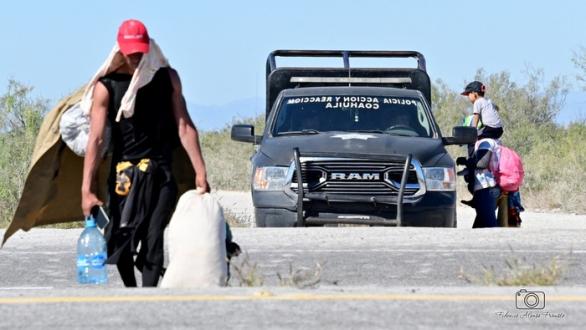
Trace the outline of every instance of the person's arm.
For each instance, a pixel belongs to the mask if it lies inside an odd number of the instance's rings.
[[[493,152],[487,149],[480,149],[475,153],[474,158],[475,168],[481,169],[485,169],[489,167],[490,161]]]
[[[474,113],[472,121],[472,127],[478,128],[479,118],[480,117],[478,113]]]
[[[482,110],[480,106],[481,102],[479,102],[478,100],[474,102],[473,107],[473,112],[472,127],[478,128],[478,126],[480,119],[481,110]]]
[[[207,180],[207,176],[205,164],[201,151],[199,140],[198,132],[196,128],[188,114],[185,101],[182,92],[182,87],[180,79],[177,72],[173,69],[169,69],[171,81],[173,89],[172,96],[173,113],[177,124],[180,140],[183,147],[187,153],[196,175],[196,187],[201,193],[210,191]]]
[[[493,154],[494,148],[494,143],[493,143],[488,139],[479,142],[473,155],[470,159],[471,165],[473,165],[475,169],[488,169],[490,165],[491,158]]]
[[[103,204],[95,194],[93,185],[95,174],[100,161],[101,150],[103,146],[104,130],[106,125],[109,97],[108,89],[99,81],[95,86],[93,94],[93,101],[90,113],[90,127],[88,139],[88,143],[84,160],[82,187],[81,187],[83,215],[87,217],[90,213],[93,206]]]

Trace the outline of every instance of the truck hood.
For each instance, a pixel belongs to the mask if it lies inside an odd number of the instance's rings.
[[[411,154],[424,166],[454,166],[453,160],[449,157],[441,139],[398,136],[388,134],[366,133],[334,132],[324,132],[318,134],[271,137],[263,140],[260,152],[273,161],[275,165],[289,165],[293,159],[293,148],[298,147],[301,155],[308,154],[319,154],[323,156],[340,157],[350,156],[359,157],[378,155],[404,155]]]

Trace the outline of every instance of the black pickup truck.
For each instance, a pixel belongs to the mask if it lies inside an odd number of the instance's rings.
[[[252,125],[233,125],[231,135],[233,140],[257,144],[257,151],[252,158],[252,195],[257,226],[300,226],[334,224],[362,224],[375,225],[456,227],[456,178],[454,161],[445,149],[445,145],[473,143],[476,139],[476,129],[468,127],[453,127],[453,137],[443,137],[431,111],[431,86],[422,53],[409,51],[303,51],[279,50],[271,53],[267,60],[266,83],[266,124],[263,136],[256,136]],[[353,68],[349,59],[361,57],[380,58],[414,58],[418,63],[416,68]],[[277,67],[277,57],[337,57],[343,59],[343,67]]]

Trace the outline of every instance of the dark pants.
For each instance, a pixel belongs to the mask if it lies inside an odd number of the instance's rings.
[[[473,227],[474,228],[497,227],[498,226],[496,214],[497,200],[500,194],[500,190],[497,186],[492,188],[487,188],[479,190],[474,193],[474,204],[476,211],[476,217],[474,222]]]
[[[133,185],[129,196],[120,196],[111,190],[110,208],[112,219],[112,226],[108,241],[110,261],[116,264],[122,279],[126,287],[133,287],[137,286],[134,270],[135,265],[142,273],[142,286],[146,287],[157,286],[163,265],[164,259],[164,230],[170,219],[177,199],[177,187],[171,173],[169,166],[159,166],[155,163],[151,171],[133,176]],[[140,194],[132,194],[132,189],[141,189]],[[129,219],[123,219],[122,214],[133,214]],[[136,251],[140,242],[140,251]],[[136,261],[133,260],[136,254]]]
[[[479,131],[478,139],[489,138],[494,139],[498,139],[502,136],[503,132],[504,132],[502,127],[495,128],[495,127],[486,126],[482,128]]]

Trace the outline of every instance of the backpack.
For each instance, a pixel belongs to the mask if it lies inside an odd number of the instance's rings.
[[[513,150],[507,147],[500,145],[500,151],[499,166],[498,170],[494,172],[496,181],[497,183],[503,191],[512,192],[518,191],[523,182],[524,176],[524,171],[521,157]]]

